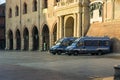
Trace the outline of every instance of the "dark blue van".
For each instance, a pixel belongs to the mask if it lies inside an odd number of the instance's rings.
[[[64,53],[67,46],[69,46],[76,40],[74,39],[78,39],[74,37],[64,37],[66,38],[59,39],[56,43],[55,45],[50,48],[50,54],[51,52],[54,56],[56,54],[61,55],[61,53]]]
[[[76,39],[71,45],[66,48],[66,54],[70,55],[74,54],[73,55],[83,54],[84,53],[89,53],[93,55],[95,54],[96,55],[103,55],[101,54],[109,53],[111,50],[110,51],[111,47],[111,41],[109,37],[83,37]]]

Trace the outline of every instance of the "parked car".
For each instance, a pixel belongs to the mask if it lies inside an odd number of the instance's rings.
[[[89,53],[93,55],[95,54],[96,55],[101,55],[106,53],[110,53],[111,49],[110,51],[111,47],[111,41],[109,37],[82,37],[77,39],[76,39],[71,45],[66,48],[66,54],[71,55],[73,54],[74,55],[82,54]]]
[[[71,45],[74,41],[74,40],[78,38],[72,37],[66,37],[64,38],[63,38],[57,41],[55,45],[50,48],[50,53],[54,55],[56,54],[61,55],[62,53],[66,53],[65,52],[66,47]]]

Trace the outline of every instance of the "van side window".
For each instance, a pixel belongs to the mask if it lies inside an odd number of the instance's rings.
[[[100,41],[100,46],[109,46],[109,41]]]
[[[83,42],[78,42],[77,46],[79,46],[77,47],[83,46]]]
[[[99,41],[97,40],[87,40],[83,43],[85,43],[85,46],[99,46]]]
[[[62,46],[68,46],[69,45],[69,41],[67,40],[66,40],[62,42]]]

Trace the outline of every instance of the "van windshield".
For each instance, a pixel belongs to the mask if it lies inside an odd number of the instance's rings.
[[[60,45],[61,43],[64,39],[59,39],[56,43],[55,45]]]
[[[71,45],[71,46],[75,46],[79,41],[81,39],[76,39]]]

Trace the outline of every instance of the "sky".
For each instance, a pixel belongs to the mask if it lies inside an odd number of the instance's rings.
[[[0,4],[5,3],[6,0],[0,0]]]

